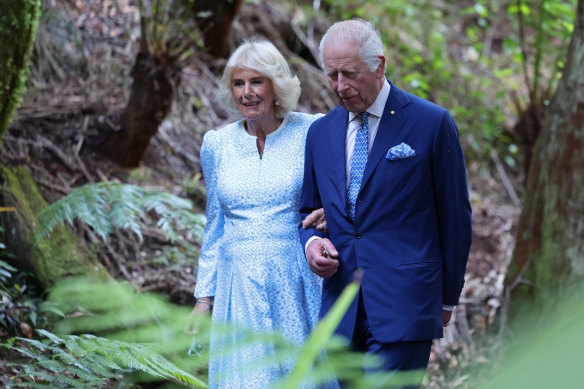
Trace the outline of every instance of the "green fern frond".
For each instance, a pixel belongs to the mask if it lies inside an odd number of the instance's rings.
[[[19,346],[5,346],[17,351],[34,363],[12,364],[21,368],[25,372],[19,376],[32,378],[36,383],[35,387],[78,387],[101,386],[108,380],[120,380],[123,374],[133,371],[138,371],[186,386],[203,388],[207,386],[203,381],[181,369],[159,354],[159,350],[154,345],[135,343],[131,343],[99,337],[92,335],[68,335],[60,337],[45,330],[37,330],[38,334],[46,338],[45,342],[21,338],[15,338],[23,344]]]
[[[111,194],[110,198],[111,202],[110,216],[113,225],[130,230],[140,237],[141,234],[140,230],[141,225],[138,221],[144,217],[144,211],[140,208],[140,203],[142,195],[136,186],[129,185],[125,185],[120,188],[120,190]]]
[[[94,365],[94,371],[99,375],[108,378],[112,378],[112,379],[116,377],[114,371],[124,371],[123,367],[115,363],[111,357],[95,353],[89,353],[82,358],[82,363],[86,364],[87,363]]]
[[[39,239],[46,237],[56,226],[66,224],[73,225],[75,220],[87,225],[105,241],[115,228],[131,230],[142,240],[142,228],[152,217],[157,219],[157,225],[171,242],[182,237],[180,233],[185,233],[191,238],[201,239],[205,221],[204,215],[192,213],[193,206],[191,201],[165,192],[149,190],[135,185],[107,182],[103,183],[88,184],[74,190],[68,195],[60,199],[39,213],[39,227],[37,233]]]
[[[46,338],[54,339],[55,344],[43,347],[53,347],[65,341],[65,348],[82,366],[93,365],[92,375],[99,373],[99,377],[107,377],[96,366],[117,374],[123,374],[128,371],[137,371],[192,386],[192,376],[184,374],[183,370],[205,374],[209,356],[208,348],[204,348],[201,355],[187,355],[188,344],[195,342],[194,338],[184,333],[183,328],[189,314],[190,308],[171,304],[159,295],[147,293],[139,293],[126,283],[112,282],[105,283],[86,279],[66,279],[50,290],[49,300],[58,306],[67,316],[56,327],[58,332],[72,333],[89,332],[108,335],[107,343],[96,335],[66,336],[60,338],[49,333],[41,333]],[[321,322],[305,345],[294,344],[279,333],[258,333],[244,326],[233,323],[228,326],[214,325],[213,330],[214,337],[233,336],[236,343],[214,351],[216,358],[236,350],[267,342],[274,346],[274,353],[267,358],[256,361],[252,364],[239,366],[238,370],[225,372],[227,376],[272,366],[275,362],[295,367],[288,378],[279,384],[279,388],[296,388],[308,383],[320,384],[329,381],[335,376],[359,387],[376,387],[388,377],[366,378],[374,381],[365,383],[362,373],[364,355],[351,352],[344,342],[332,337],[334,329],[359,290],[358,283],[353,283],[345,291],[335,306]],[[208,317],[201,320],[196,344],[209,345],[211,323]],[[79,306],[92,315],[69,315],[79,311]],[[69,361],[63,356],[59,356],[58,360]],[[172,364],[163,358],[172,358]],[[329,358],[321,358],[324,352]]]

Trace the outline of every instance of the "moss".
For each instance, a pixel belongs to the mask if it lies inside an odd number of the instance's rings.
[[[11,118],[20,101],[27,75],[27,67],[37,28],[40,5],[40,0],[23,0],[19,1],[9,0],[0,0],[0,41],[2,45],[0,60],[0,103],[0,140],[7,129]]]
[[[38,223],[37,215],[47,204],[39,192],[27,168],[21,167],[11,170],[2,166],[0,173],[4,181],[3,188],[5,203],[16,208],[16,218],[11,229],[8,244],[13,247],[13,252],[17,251],[20,258],[33,269],[44,288],[52,285],[58,280],[67,276],[85,275],[94,276],[99,279],[110,279],[109,273],[103,267],[94,253],[67,227],[57,227],[48,238],[35,242],[34,228]]]
[[[131,170],[129,176],[132,179],[138,182],[142,181],[144,182],[148,181],[152,179],[152,171],[146,167],[142,166],[136,168]]]

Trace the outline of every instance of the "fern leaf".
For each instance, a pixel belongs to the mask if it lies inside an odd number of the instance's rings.
[[[201,241],[205,220],[204,216],[192,213],[193,205],[191,201],[165,192],[149,190],[135,185],[106,182],[107,183],[88,184],[74,190],[68,195],[60,199],[43,210],[38,214],[39,224],[36,236],[41,239],[48,235],[55,227],[66,224],[73,225],[75,220],[87,225],[105,241],[115,228],[131,230],[142,240],[142,229],[153,213],[158,220],[157,225],[170,241],[180,239],[180,232],[186,231],[189,236]]]
[[[143,219],[144,215],[144,211],[140,205],[141,203],[143,194],[141,188],[133,185],[121,185],[118,191],[112,193],[110,197],[111,205],[110,215],[113,225],[124,229],[128,229],[135,233],[142,240],[141,225],[139,221]]]
[[[46,330],[42,329],[37,329],[36,331],[42,336],[49,339],[50,340],[55,344],[62,344],[63,342],[63,340],[62,339]]]
[[[66,366],[55,360],[45,359],[38,361],[38,365],[44,369],[48,370],[58,375],[62,372],[66,370]]]

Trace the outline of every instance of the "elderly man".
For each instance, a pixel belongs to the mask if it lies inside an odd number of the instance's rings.
[[[379,33],[365,20],[348,20],[332,25],[321,41],[320,52],[325,73],[340,105],[312,124],[307,137],[301,211],[303,218],[323,206],[327,222],[328,235],[311,228],[298,228],[309,266],[314,273],[324,278],[321,317],[328,311],[346,285],[359,273],[362,277],[360,292],[340,323],[336,332],[348,338],[355,349],[382,356],[385,371],[419,371],[414,386],[419,386],[429,359],[432,339],[443,336],[443,328],[449,324],[453,307],[458,304],[471,242],[471,216],[463,151],[460,146],[457,127],[446,109],[401,90],[385,78],[385,58]]]

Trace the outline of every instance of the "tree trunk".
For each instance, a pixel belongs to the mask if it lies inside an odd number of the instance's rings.
[[[513,291],[513,298],[553,296],[564,289],[584,280],[584,189],[584,113],[584,0],[578,1],[576,20],[562,79],[546,113],[544,123],[536,143],[529,171],[524,207],[520,220],[512,267],[509,272],[508,283],[516,287]]]
[[[124,167],[133,168],[138,166],[150,142],[151,137],[155,135],[160,124],[170,112],[176,89],[181,81],[181,69],[175,58],[158,58],[151,54],[145,44],[137,55],[132,71],[133,83],[130,98],[122,118],[122,130],[110,138],[109,147],[112,158]]]
[[[197,24],[203,35],[203,39],[208,52],[216,58],[220,58],[225,57],[228,53],[232,22],[239,11],[243,1],[241,0],[196,0],[192,6],[194,11],[197,16]]]
[[[68,228],[58,227],[47,238],[37,241],[34,232],[34,227],[39,224],[36,216],[47,204],[38,191],[36,186],[27,169],[22,166],[13,170],[0,166],[0,178],[2,182],[2,188],[0,192],[0,204],[8,208],[14,208],[13,212],[0,212],[0,222],[3,226],[1,240],[6,246],[7,252],[14,254],[15,258],[12,264],[19,269],[26,269],[34,272],[41,285],[45,288],[52,286],[55,282],[67,276],[93,276],[99,279],[105,280],[110,278],[109,274],[99,261],[95,253]]]
[[[180,84],[182,69],[179,59],[180,53],[160,52],[154,52],[149,46],[145,25],[146,17],[142,14],[142,34],[139,51],[132,72],[133,82],[129,101],[122,117],[122,130],[111,137],[107,146],[113,160],[127,168],[133,168],[138,167],[149,144],[151,139],[156,133],[160,124],[170,112],[177,88]],[[243,0],[198,0],[191,3],[191,9],[194,13],[205,44],[209,52],[216,57],[221,57],[227,54],[232,22],[240,8]]]
[[[8,0],[0,0],[0,41],[2,45],[0,57],[0,141],[7,129],[11,118],[19,103],[24,86],[28,61],[37,27],[40,4],[40,0],[24,0],[20,1]]]

